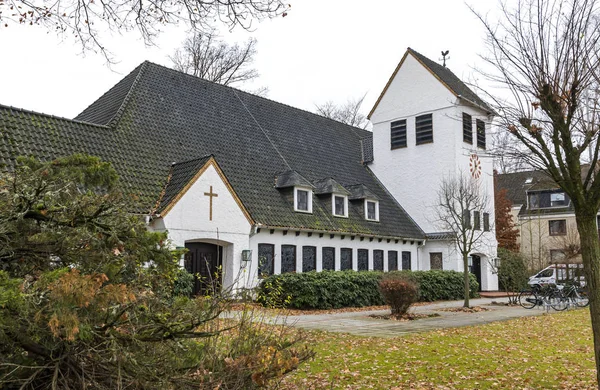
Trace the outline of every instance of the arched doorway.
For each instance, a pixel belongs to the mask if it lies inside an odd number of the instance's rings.
[[[209,243],[199,242],[192,242],[184,244],[188,251],[185,258],[185,267],[187,271],[195,275],[195,281],[193,291],[193,295],[204,294],[220,291],[222,283],[222,265],[223,253],[222,246]]]

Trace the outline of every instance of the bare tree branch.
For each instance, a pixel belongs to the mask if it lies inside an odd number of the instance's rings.
[[[366,96],[366,92],[363,96],[357,99],[349,99],[342,105],[337,105],[332,101],[328,101],[321,105],[317,104],[315,105],[316,109],[316,113],[323,116],[346,124],[364,129],[368,126],[368,121],[365,115],[360,112],[364,100]]]

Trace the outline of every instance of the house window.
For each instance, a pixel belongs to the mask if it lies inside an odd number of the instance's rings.
[[[322,250],[322,270],[335,270],[335,248],[333,247],[323,247]]]
[[[347,196],[339,195],[334,195],[336,194],[332,195],[332,211],[333,215],[341,217],[346,217],[348,216],[347,211],[347,203],[348,199]]]
[[[358,262],[357,267],[358,271],[367,271],[368,269],[368,257],[369,251],[366,249],[358,249]]]
[[[292,245],[281,245],[281,273],[296,272],[296,246]]]
[[[374,250],[373,253],[373,269],[379,271],[383,271],[384,267],[384,263],[383,259],[384,255],[384,251],[382,250]]]
[[[530,209],[546,208],[553,207],[564,207],[569,205],[570,201],[569,197],[563,192],[534,192],[528,194],[529,206]]]
[[[389,252],[388,250],[388,271],[393,271],[398,270],[398,253],[399,252],[390,250]]]
[[[553,207],[567,206],[567,204],[566,197],[564,192],[560,192],[558,193],[554,193],[550,194],[550,206]]]
[[[303,246],[302,251],[302,272],[308,272],[316,270],[316,247],[312,246]]]
[[[549,232],[550,236],[555,236],[566,235],[566,220],[550,220],[549,223]]]
[[[403,251],[402,254],[402,270],[411,270],[411,252],[409,251]]]
[[[563,250],[550,250],[550,257],[551,263],[562,263],[567,259]]]
[[[476,230],[481,230],[480,212],[478,211],[473,211],[473,229]]]
[[[379,201],[365,200],[365,215],[367,220],[374,221],[379,221]]]
[[[434,253],[430,253],[430,269],[433,270],[443,270],[443,257],[441,252],[432,252]]]
[[[274,245],[270,244],[258,244],[258,262],[259,260],[258,269],[258,277],[261,278],[274,274]]]
[[[341,252],[340,267],[341,270],[352,270],[353,268],[353,256],[352,249],[350,248],[341,248]]]
[[[390,131],[391,129],[391,149],[395,149],[402,148],[407,146],[407,130],[406,119],[402,120],[391,122]]]
[[[463,213],[463,228],[465,229],[469,229],[472,227],[471,224],[471,215],[470,210],[464,210]]]
[[[425,115],[417,116],[415,120],[416,142],[417,145],[433,142],[433,129],[432,114],[427,114]]]
[[[295,211],[301,212],[312,213],[312,190],[308,189],[301,188],[295,187],[294,192],[294,206]]]
[[[463,141],[467,143],[472,144],[473,142],[473,124],[471,115],[467,114],[468,113],[463,113]]]
[[[479,119],[476,120],[477,138],[477,146],[480,148],[486,149],[486,141],[485,126],[485,122]]]
[[[491,231],[490,230],[490,222],[489,213],[483,213],[483,230],[487,232]]]

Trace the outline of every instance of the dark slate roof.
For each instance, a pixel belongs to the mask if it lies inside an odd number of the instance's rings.
[[[178,163],[173,163],[170,171],[162,194],[156,208],[156,212],[160,212],[165,209],[190,182],[204,165],[205,165],[211,156],[206,156]]]
[[[497,185],[498,189],[506,189],[507,191],[506,195],[513,205],[519,205],[526,204],[527,196],[527,191],[535,189],[552,189],[556,188],[556,184],[543,171],[535,170],[531,170],[529,171],[524,171],[497,175]]]
[[[281,189],[290,187],[299,186],[313,188],[314,186],[297,172],[292,170],[287,170],[276,175],[275,182],[275,188]]]
[[[437,232],[433,233],[427,233],[426,237],[430,240],[452,240],[456,238],[456,233],[452,232]]]
[[[318,180],[314,182],[315,190],[315,194],[318,195],[326,194],[330,194],[334,193],[344,195],[350,195],[350,192],[332,178],[325,178],[327,179]]]
[[[452,91],[458,96],[477,105],[491,113],[494,111],[489,105],[474,92],[462,81],[448,68],[436,62],[431,60],[423,55],[410,48],[406,49],[411,53],[433,73]]]
[[[378,200],[379,198],[368,188],[363,184],[358,184],[356,185],[352,185],[347,188],[350,193],[349,199],[352,200],[367,199]]]
[[[173,162],[193,160],[212,154],[254,222],[261,225],[343,232],[393,237],[420,238],[423,232],[362,162],[361,139],[369,136],[369,132],[298,109],[228,87],[213,83],[148,62],[144,62],[72,121],[0,106],[0,150],[5,162],[12,166],[17,155],[33,155],[48,159],[77,152],[84,152],[98,156],[112,163],[121,177],[125,191],[139,195],[140,205],[137,212],[148,212],[155,208],[164,191],[176,191],[165,186]],[[379,198],[380,222],[365,221],[363,207],[351,205],[348,218],[332,217],[330,208],[315,197],[312,214],[294,212],[290,197],[282,190],[275,188],[274,179],[278,173],[293,169],[310,183],[329,176],[344,187],[363,183]]]

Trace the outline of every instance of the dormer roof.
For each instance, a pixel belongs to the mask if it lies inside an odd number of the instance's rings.
[[[312,188],[314,188],[314,186],[297,172],[293,170],[287,170],[278,174],[275,179],[275,188],[281,189],[286,188],[298,186]]]
[[[315,190],[315,195],[333,194],[350,195],[350,192],[332,178],[328,178],[324,179],[318,180],[314,182]]]
[[[363,184],[356,184],[358,185],[353,185],[347,187],[351,194],[349,197],[349,200],[357,200],[364,199],[379,200],[376,194]]]

